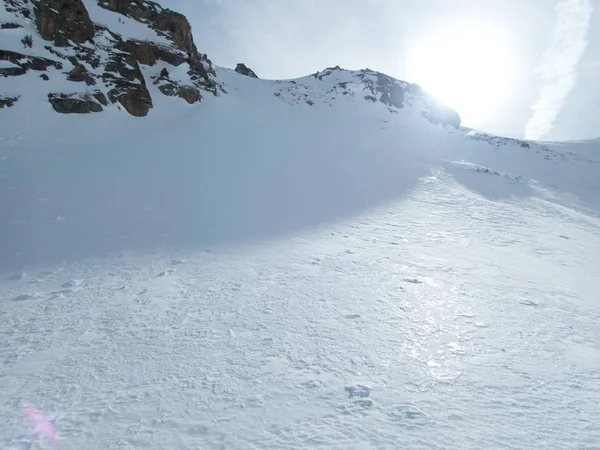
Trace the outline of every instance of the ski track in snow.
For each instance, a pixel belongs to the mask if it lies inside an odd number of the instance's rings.
[[[524,448],[593,448],[600,440],[600,410],[596,398],[600,388],[600,316],[596,300],[598,278],[585,277],[580,265],[599,266],[598,223],[591,226],[575,213],[556,216],[555,206],[538,200],[495,204],[440,176],[425,178],[405,201],[387,204],[346,222],[320,227],[283,239],[250,246],[192,253],[130,255],[66,264],[52,271],[16,274],[3,282],[1,311],[0,447],[10,449],[51,448],[28,436],[28,427],[19,411],[23,402],[33,402],[54,417],[63,449],[190,448]],[[555,233],[548,233],[549,216],[553,217]]]

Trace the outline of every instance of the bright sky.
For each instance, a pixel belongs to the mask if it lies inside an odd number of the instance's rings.
[[[218,65],[230,68],[243,61],[262,78],[297,78],[336,64],[349,69],[371,68],[422,86],[459,111],[464,125],[501,135],[551,140],[580,139],[600,136],[600,37],[600,19],[593,9],[593,0],[341,0],[162,0],[162,5],[186,14],[192,23],[198,48]]]

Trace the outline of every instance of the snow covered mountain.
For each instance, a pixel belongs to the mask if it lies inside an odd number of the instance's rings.
[[[5,0],[0,8],[1,35],[0,54],[0,76],[4,76],[0,105],[12,107],[24,97],[39,99],[42,95],[58,113],[87,113],[100,112],[110,104],[118,105],[134,116],[145,116],[153,106],[153,100],[147,85],[151,83],[164,95],[180,97],[189,103],[201,101],[203,91],[218,93],[218,84],[214,79],[214,70],[206,55],[199,53],[193,41],[190,24],[185,17],[150,1],[88,0]]]
[[[216,95],[226,92],[216,76],[212,63],[205,54],[199,53],[192,36],[191,26],[184,16],[146,0],[127,1],[107,0],[5,0],[0,10],[0,76],[4,77],[0,101],[0,107],[11,107],[29,100],[39,103],[46,100],[58,113],[99,113],[111,104],[135,116],[146,116],[155,103],[153,99],[162,94],[181,98],[191,104],[201,101],[204,90]],[[305,83],[300,80],[286,83],[274,94],[289,102],[303,101],[310,105],[318,101],[329,101],[343,95],[366,101],[383,102],[391,112],[417,104],[422,114],[432,122],[460,126],[460,119],[457,113],[439,102],[416,86],[370,70],[346,73],[340,77],[330,75],[340,68],[336,68],[314,74],[314,78],[324,83]],[[236,72],[257,78],[251,69],[239,63]],[[29,101],[23,108],[33,108]]]
[[[147,1],[83,1],[94,29],[94,41],[68,41],[66,48],[57,30],[51,44],[39,36],[34,4],[23,0],[5,0],[0,18],[3,70],[13,74],[0,79],[0,93],[13,104],[0,110],[0,449],[596,449],[600,441],[600,141],[536,143],[503,138],[460,127],[458,115],[414,86],[370,70],[346,71],[335,67],[297,80],[261,80],[244,65],[235,70],[213,67],[188,41],[187,49],[178,46],[187,36],[167,28],[164,17],[181,17]],[[185,58],[178,66],[159,57],[153,66],[137,59],[131,39]],[[56,114],[56,97],[78,110],[96,89],[107,98],[100,112],[87,114]],[[67,79],[78,66],[70,59],[86,48],[101,61],[97,69],[75,56],[95,85]],[[111,70],[111,59],[124,58],[128,70],[143,74],[132,81]],[[129,102],[145,86],[148,111],[142,119]],[[190,104],[177,93],[196,88],[201,98]],[[38,71],[39,57],[63,65]],[[51,422],[46,424],[24,404],[35,404]],[[33,45],[24,49],[21,37],[32,35]],[[193,79],[197,62],[205,71]],[[171,82],[160,77],[165,67]]]

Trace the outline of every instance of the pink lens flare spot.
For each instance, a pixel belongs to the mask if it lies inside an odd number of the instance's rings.
[[[41,435],[53,443],[58,443],[58,437],[56,431],[48,419],[44,415],[41,411],[31,404],[24,404],[24,408],[29,417],[33,423],[35,427],[34,433],[37,435]]]

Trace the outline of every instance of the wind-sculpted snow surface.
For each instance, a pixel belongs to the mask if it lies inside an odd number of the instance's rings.
[[[474,138],[466,131],[434,126],[409,107],[391,114],[382,102],[344,100],[291,106],[274,94],[283,84],[220,70],[216,73],[228,94],[193,107],[158,95],[155,113],[140,121],[116,112],[78,117],[51,114],[0,121],[0,448],[12,449],[313,449],[519,449],[546,448],[593,449],[600,441],[600,334],[600,304],[599,143],[591,142],[537,144]],[[22,405],[35,404],[57,435],[57,447],[33,430]]]

